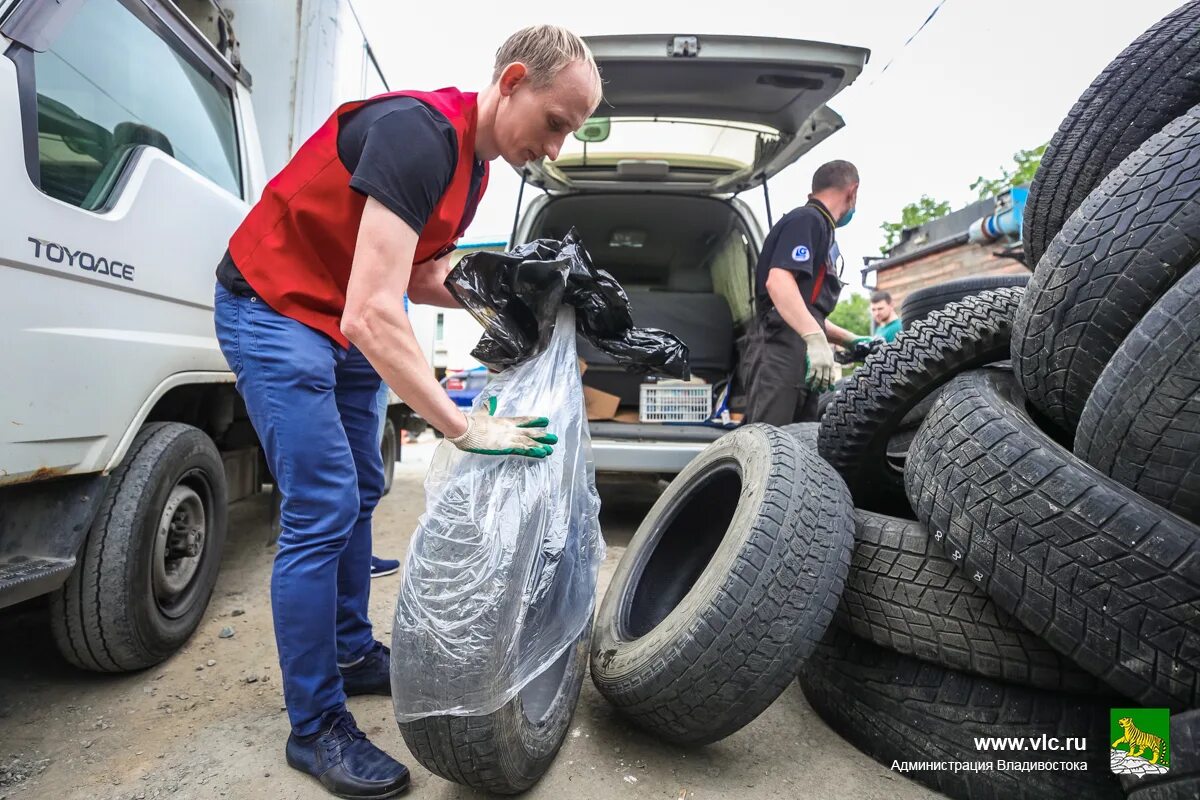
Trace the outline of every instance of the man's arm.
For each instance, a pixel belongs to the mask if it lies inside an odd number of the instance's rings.
[[[769,296],[784,321],[794,330],[802,336],[821,332],[821,328],[817,323],[799,291],[795,275],[787,269],[773,266],[768,273],[766,287]]]
[[[832,342],[840,345],[844,347],[848,347],[856,340],[863,337],[839,326],[826,319],[824,323],[824,327],[827,339]]]
[[[415,337],[403,305],[403,297],[409,285],[418,234],[399,217],[373,198],[368,197],[360,224],[341,325],[342,332],[363,353],[389,386],[416,412],[447,437],[459,437],[467,431],[467,419],[436,381]]]
[[[407,292],[410,301],[419,304],[450,308],[461,308],[460,304],[444,286],[444,282],[451,268],[450,254],[436,260],[429,260],[413,265]]]

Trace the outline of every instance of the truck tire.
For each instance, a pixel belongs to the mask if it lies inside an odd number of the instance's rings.
[[[1164,775],[1120,776],[1121,784],[1128,793],[1127,800],[1194,800],[1200,796],[1200,710],[1193,710],[1180,714],[1172,715],[1170,721],[1170,756],[1169,771]]]
[[[1200,549],[1200,529],[1162,509],[1077,459],[1040,429],[1029,416],[1012,374],[993,369],[967,373],[948,385],[914,440],[906,475],[907,490],[919,517],[934,534],[944,533],[943,548],[955,564],[1003,609],[1062,653],[1124,695],[1149,703],[1187,709],[1200,703]]]
[[[591,633],[590,623],[575,644],[567,648],[557,661],[526,685],[513,699],[492,714],[476,716],[437,715],[399,724],[400,731],[412,755],[426,768],[445,779],[482,791],[500,794],[516,794],[531,788],[550,768],[567,735],[586,672]]]
[[[679,474],[648,513],[619,563],[598,614],[591,663],[592,679],[602,695],[632,722],[668,741],[684,744],[714,743],[751,722],[782,692],[829,625],[845,582],[853,536],[852,506],[843,482],[818,456],[775,427],[759,424],[739,428],[711,444]]]
[[[1031,186],[1023,221],[1024,248],[1029,265],[1036,265],[1073,212],[1115,167],[1169,122],[1200,101],[1200,3],[1189,1],[1151,27],[1121,52],[1080,96],[1048,144]]]
[[[1096,679],[1070,662],[1000,609],[970,581],[960,576],[921,523],[858,510],[856,514],[856,545],[836,622],[844,629],[886,648],[952,669],[1033,687],[1061,691],[1098,693],[1104,690]]]
[[[103,501],[84,543],[77,564],[64,586],[52,595],[50,606],[53,637],[65,658],[79,668],[103,672],[139,670],[165,660],[193,634],[205,611],[218,574],[227,525],[227,492],[222,458],[208,435],[193,426],[171,422],[151,422],[141,428],[123,461],[113,472]]]
[[[1131,332],[1100,375],[1084,407],[1074,447],[1076,455],[1124,485],[1194,523],[1200,524],[1200,326],[1196,325],[1196,309],[1200,307],[1200,270],[1192,270],[1161,298]]]
[[[916,290],[906,296],[902,304],[900,315],[905,329],[950,304],[985,291],[1011,287],[1021,287],[1026,285],[1030,277],[1029,273],[1016,275],[981,275],[952,280]]]
[[[976,800],[1055,800],[1077,797],[1093,800],[1119,800],[1124,794],[1108,766],[1109,700],[1028,688],[948,670],[880,647],[837,630],[821,644],[799,674],[799,682],[811,706],[832,729],[879,763],[890,766],[895,762],[977,762],[999,758],[1016,762],[1087,761],[1087,770],[909,770],[904,774],[953,798]],[[1068,737],[1087,740],[1087,751],[989,752],[974,747],[975,737],[1038,739],[1043,735],[1058,738],[1062,747]]]
[[[399,450],[399,444],[395,427],[391,419],[386,419],[384,425],[381,446],[381,452],[385,479],[383,491],[384,496],[391,491],[394,480],[394,472]]]
[[[1025,293],[1014,322],[1011,359],[1026,396],[1065,432],[1073,434],[1088,398],[1100,374],[1129,332],[1167,290],[1200,260],[1200,109],[1198,105],[1165,127],[1124,160],[1077,209],[1044,254]]]
[[[872,354],[831,403],[820,423],[819,452],[844,478],[859,508],[907,518],[914,516],[904,490],[904,470],[908,444],[928,409],[923,403],[961,371],[1009,357],[1012,320],[1024,290],[1010,287],[987,291],[951,304],[902,332],[894,342]],[[897,435],[905,438],[900,448],[892,445]]]

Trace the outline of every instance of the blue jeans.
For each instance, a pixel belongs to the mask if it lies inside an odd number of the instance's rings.
[[[271,309],[260,298],[235,296],[218,284],[215,293],[215,326],[220,347],[236,378],[236,383],[282,495],[280,536],[272,573],[271,602],[286,705],[293,730],[298,736],[315,733],[323,712],[343,707],[346,700],[337,663],[352,663],[372,650],[374,639],[368,614],[372,513],[381,496],[384,480],[379,441],[379,376],[357,348],[344,349],[324,335]]]

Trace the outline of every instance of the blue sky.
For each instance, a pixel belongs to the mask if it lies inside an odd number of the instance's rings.
[[[847,125],[771,182],[771,200],[776,217],[805,200],[812,171],[827,159],[846,158],[858,164],[862,181],[855,221],[838,233],[851,287],[858,288],[857,270],[864,255],[877,255],[883,239],[880,222],[898,218],[900,207],[925,193],[959,206],[974,198],[967,186],[979,175],[997,175],[1016,150],[1046,142],[1086,86],[1123,47],[1180,4],[1171,0],[1097,4],[1073,0],[947,0],[936,16],[906,49],[900,47],[937,4],[937,0],[843,0],[839,2],[647,2],[643,0],[575,0],[571,5],[421,4],[419,18],[412,19],[412,5],[391,0],[353,0],[392,88],[430,89],[448,85],[476,91],[488,82],[495,50],[509,33],[528,24],[550,22],[565,25],[581,35],[631,33],[723,33],[821,40],[871,48],[871,60],[860,79],[830,103]],[[519,181],[513,171],[500,161],[493,163],[493,179],[467,238],[505,239],[511,225]],[[761,191],[745,196],[766,226]]]

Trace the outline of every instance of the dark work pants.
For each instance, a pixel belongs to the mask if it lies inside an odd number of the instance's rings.
[[[819,392],[811,391],[805,386],[806,370],[806,345],[802,337],[789,326],[772,310],[756,323],[757,329],[750,339],[746,423],[758,422],[781,426],[797,422],[818,422],[818,406]]]

